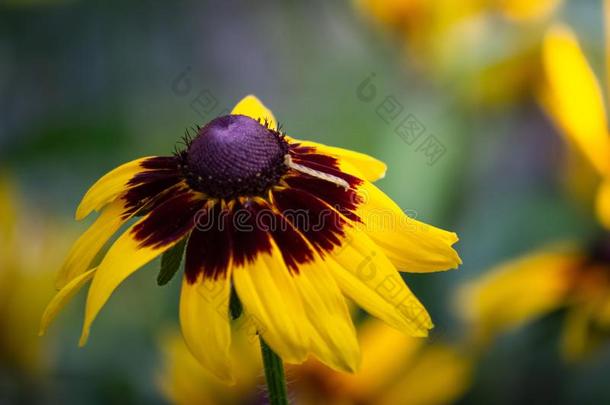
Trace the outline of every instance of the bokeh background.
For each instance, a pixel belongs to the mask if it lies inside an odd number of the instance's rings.
[[[454,356],[433,358],[424,365],[405,360],[403,374],[389,373],[372,393],[344,397],[341,403],[366,403],[392,392],[394,403],[514,403],[527,400],[537,403],[610,403],[610,345],[601,344],[593,353],[577,361],[566,361],[559,347],[564,312],[560,308],[499,336],[480,350],[469,344],[470,325],[459,314],[458,290],[499,264],[559,241],[586,241],[601,230],[591,210],[590,194],[595,180],[585,166],[574,163],[573,152],[540,105],[537,90],[544,80],[540,65],[540,45],[546,29],[558,20],[569,24],[576,33],[594,70],[605,83],[603,4],[597,0],[523,2],[506,0],[353,1],[99,2],[48,0],[8,0],[0,2],[0,198],[0,404],[215,403],[264,403],[263,377],[254,358],[237,387],[226,390],[197,372],[173,337],[177,330],[178,282],[159,289],[156,284],[157,261],[138,272],[119,288],[101,314],[87,348],[77,348],[83,312],[84,294],[73,301],[44,338],[37,338],[38,318],[53,293],[53,277],[74,239],[88,224],[73,221],[73,212],[86,188],[102,174],[123,162],[141,156],[170,153],[185,129],[205,122],[229,109],[243,96],[252,92],[271,108],[290,135],[366,152],[387,162],[390,172],[378,185],[416,218],[460,234],[458,248],[464,263],[458,271],[404,277],[429,310],[436,325],[425,348],[450,347]],[[296,404],[333,396],[332,374],[312,364],[290,369],[290,387]],[[381,369],[389,362],[379,350],[398,351],[415,343],[372,331],[361,316],[374,367]],[[415,391],[430,384],[443,395],[423,394],[416,402]],[[401,121],[413,124],[409,133],[396,130]],[[394,393],[396,383],[413,389]],[[460,357],[458,370],[445,370]]]

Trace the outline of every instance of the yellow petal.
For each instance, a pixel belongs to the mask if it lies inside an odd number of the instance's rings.
[[[277,122],[271,111],[254,95],[247,95],[232,109],[231,114],[241,114],[263,122],[267,122],[271,128],[277,128]]]
[[[596,198],[596,209],[597,217],[600,222],[606,229],[610,229],[610,179],[605,179],[599,187]]]
[[[312,341],[312,351],[323,363],[336,370],[346,372],[354,372],[360,365],[360,352],[355,330],[346,304],[342,294],[331,274],[325,261],[317,255],[314,262],[300,265],[299,274],[294,276],[295,283],[303,302],[305,311],[313,328]]]
[[[126,221],[121,216],[125,208],[124,200],[117,200],[104,207],[100,215],[94,223],[79,238],[74,244],[67,258],[59,272],[56,281],[56,288],[60,289],[73,279],[89,269],[91,262],[110,238],[120,227]]]
[[[332,156],[350,165],[357,169],[357,174],[350,170],[348,166],[344,168],[346,173],[358,176],[372,182],[382,179],[385,175],[387,170],[387,165],[383,162],[366,154],[342,148],[329,146],[315,142],[290,139],[291,142],[295,142],[302,145],[316,148],[320,153]]]
[[[50,324],[57,315],[75,295],[93,276],[96,270],[95,268],[94,268],[77,276],[71,280],[56,294],[47,306],[43,314],[40,325],[39,334],[41,337],[45,334]]]
[[[88,293],[83,331],[79,345],[84,346],[88,338],[91,325],[99,312],[116,288],[128,277],[137,270],[179,242],[180,238],[161,246],[155,245],[151,247],[141,247],[140,242],[135,240],[132,230],[148,218],[149,214],[133,225],[118,238],[106,254],[99,266]]]
[[[94,210],[99,210],[105,205],[114,200],[121,194],[128,189],[128,183],[131,178],[138,173],[144,170],[140,163],[152,157],[144,157],[124,164],[111,171],[98,180],[86,193],[78,207],[76,213],[76,219],[80,220],[86,217]]]
[[[458,306],[463,317],[470,323],[475,341],[486,343],[498,334],[520,326],[563,305],[566,295],[571,283],[571,272],[580,259],[578,255],[567,249],[561,248],[536,253],[501,265],[487,273],[478,280],[468,284],[460,290]]]
[[[394,266],[385,255],[383,251],[364,234],[354,230],[346,229],[346,242],[332,257],[324,258],[329,262],[329,267],[338,285],[344,292],[348,296],[369,313],[383,320],[391,326],[412,336],[425,337],[433,326],[427,311],[406,285]]]
[[[229,301],[231,286],[229,277],[222,278],[217,280],[203,280],[201,276],[195,284],[189,284],[184,276],[180,301],[180,320],[182,332],[187,346],[193,355],[204,368],[225,383],[234,384],[231,368],[230,350],[231,338],[231,331],[229,319]]]
[[[272,253],[260,253],[253,263],[234,267],[233,272],[233,280],[236,291],[243,306],[245,321],[254,326],[273,350],[285,361],[289,363],[302,363],[307,357],[311,333],[311,326],[304,310],[302,301],[294,279],[284,263],[282,256],[277,247],[273,244]]]
[[[411,272],[427,272],[445,270],[456,268],[461,262],[459,255],[451,246],[459,240],[456,234],[426,224],[408,216],[384,193],[371,183],[366,182],[358,188],[365,201],[358,209],[357,213],[363,222],[362,230],[379,246],[399,270]]]
[[[557,25],[550,29],[545,37],[543,45],[543,60],[548,88],[543,96],[543,101],[553,120],[581,150],[599,172],[603,174],[607,172],[610,159],[610,154],[606,113],[602,95],[598,82],[581,49],[577,38],[568,27]]]

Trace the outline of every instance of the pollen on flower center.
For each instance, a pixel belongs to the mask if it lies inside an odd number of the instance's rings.
[[[185,174],[188,182],[191,187],[212,197],[223,198],[251,195],[263,195],[288,169],[284,162],[289,147],[281,134],[251,118],[241,115],[227,115],[216,118],[200,129],[196,137],[190,144],[184,156]]]

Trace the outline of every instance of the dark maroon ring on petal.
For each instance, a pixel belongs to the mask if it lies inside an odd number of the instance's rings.
[[[160,199],[162,194],[176,187],[182,180],[181,173],[178,167],[178,160],[174,157],[154,157],[143,161],[140,165],[144,170],[131,178],[127,185],[129,188],[122,197],[126,202],[126,210],[123,216],[129,217],[137,213],[145,207],[150,209],[155,200]]]
[[[345,217],[355,222],[361,222],[360,218],[356,213],[357,208],[364,200],[354,188],[346,189],[331,182],[309,176],[307,174],[299,174],[285,178],[285,182],[292,188],[306,192],[315,197],[316,197],[335,209]]]
[[[264,205],[255,205],[254,209],[257,225],[270,234],[274,240],[283,257],[285,263],[291,273],[298,274],[300,264],[310,262],[314,260],[314,253],[303,236],[296,230],[294,226],[275,209],[266,204]]]
[[[195,218],[197,213],[203,205],[203,201],[193,193],[189,191],[184,191],[173,196],[163,203],[156,207],[138,224],[131,231],[135,240],[139,242],[139,248],[149,247],[158,248],[169,244],[179,240],[192,230],[195,225]]]
[[[191,234],[186,248],[185,273],[188,282],[192,284],[196,282],[200,274],[204,274],[204,278],[217,279],[226,275],[230,262],[232,243],[230,225],[228,219],[228,212],[221,209],[220,203],[213,206],[204,208],[197,214],[196,225]]]
[[[156,156],[145,160],[140,163],[140,165],[143,169],[150,170],[178,170],[178,163],[177,159],[173,156]]]
[[[277,190],[273,192],[273,201],[275,205],[286,219],[322,254],[332,251],[336,247],[340,246],[344,238],[344,234],[343,228],[348,225],[345,219],[340,216],[339,213],[330,207],[322,201],[309,193],[296,189],[286,188],[288,189]]]
[[[259,218],[257,214],[261,206],[251,201],[244,204],[237,202],[236,203],[230,213],[231,235],[233,246],[233,260],[235,265],[240,266],[254,261],[257,255],[264,252],[269,253],[273,250],[271,248],[270,236],[264,226],[261,226]]]
[[[290,150],[292,156],[296,158],[332,168],[338,170],[339,166],[337,159],[331,156],[317,152],[317,149],[313,147],[300,146],[300,144],[292,144]]]

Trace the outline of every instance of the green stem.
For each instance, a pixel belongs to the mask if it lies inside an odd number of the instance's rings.
[[[259,337],[265,374],[269,395],[269,401],[270,405],[288,405],[288,400],[285,375],[282,360],[266,343],[261,336]]]

